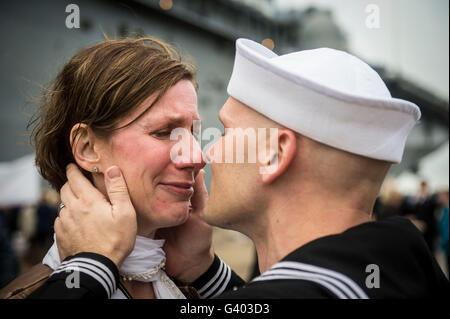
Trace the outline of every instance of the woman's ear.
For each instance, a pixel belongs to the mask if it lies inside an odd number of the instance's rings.
[[[261,176],[263,184],[270,184],[285,172],[294,159],[296,152],[296,146],[297,142],[295,134],[291,130],[285,129],[278,132],[278,142],[276,150],[272,150],[269,158],[263,165],[260,169]]]
[[[70,134],[70,140],[72,152],[75,160],[78,165],[82,168],[89,172],[96,172],[102,171],[100,165],[100,155],[98,151],[98,145],[99,141],[96,137],[91,128],[87,125],[83,123],[76,123],[72,128]]]

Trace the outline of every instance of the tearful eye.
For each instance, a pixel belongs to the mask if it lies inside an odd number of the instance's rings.
[[[200,140],[201,132],[201,121],[199,120],[194,120],[194,122],[192,126],[191,127],[191,133],[195,139],[195,140],[199,141]]]
[[[171,132],[172,131],[160,131],[162,132],[158,132],[151,134],[154,136],[158,138],[161,138],[170,136]]]

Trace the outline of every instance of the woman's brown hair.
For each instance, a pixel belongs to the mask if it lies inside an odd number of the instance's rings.
[[[181,55],[174,47],[153,38],[141,38],[137,39],[106,40],[79,52],[65,65],[52,84],[51,89],[42,96],[39,109],[27,126],[33,128],[30,139],[36,150],[36,163],[42,175],[58,192],[66,181],[65,167],[74,160],[71,145],[75,139],[69,141],[71,129],[78,123],[85,123],[97,134],[107,138],[116,128],[117,123],[135,109],[152,94],[157,94],[157,98],[138,118],[148,110],[172,86],[182,79],[189,79],[197,89],[195,80],[196,68],[193,64],[183,61]],[[87,177],[91,179],[91,174],[84,172]]]

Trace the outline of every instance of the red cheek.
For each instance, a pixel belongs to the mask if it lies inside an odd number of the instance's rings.
[[[134,132],[128,132],[124,131],[114,139],[113,150],[115,159],[120,161],[123,164],[136,166],[137,165],[143,165],[142,169],[146,168],[147,164],[151,166],[158,167],[170,161],[170,144],[163,140],[158,140],[146,134]]]

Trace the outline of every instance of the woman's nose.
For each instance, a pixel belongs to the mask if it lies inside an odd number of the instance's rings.
[[[193,141],[193,157],[192,161],[194,165],[196,170],[199,170],[203,168],[206,164],[205,158],[200,145],[198,141],[194,138]]]
[[[204,167],[206,164],[205,159],[198,141],[191,135],[189,139],[189,143],[184,150],[190,150],[187,152],[183,152],[177,159],[175,163],[176,167],[181,169],[184,168],[192,168],[197,171]]]

